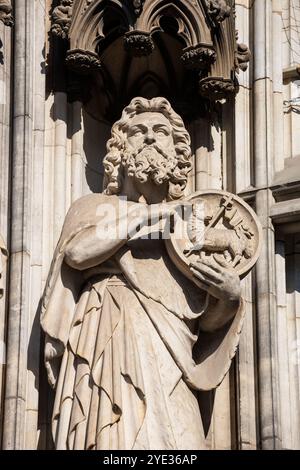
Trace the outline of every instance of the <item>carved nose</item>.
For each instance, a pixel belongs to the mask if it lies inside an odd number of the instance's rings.
[[[154,132],[149,132],[145,135],[145,139],[144,140],[146,144],[150,145],[154,143],[155,141],[155,137],[153,133]]]

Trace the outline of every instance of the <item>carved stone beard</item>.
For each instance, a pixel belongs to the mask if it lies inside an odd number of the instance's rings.
[[[177,165],[177,158],[175,149],[173,148],[169,151],[162,150],[157,144],[149,145],[145,144],[136,151],[132,151],[127,148],[124,152],[122,162],[123,166],[127,169],[128,176],[136,178],[139,182],[144,183],[150,180],[154,182],[156,185],[160,185],[167,181],[169,181]]]

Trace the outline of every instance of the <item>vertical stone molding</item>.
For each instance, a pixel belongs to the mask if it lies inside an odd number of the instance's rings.
[[[29,310],[30,254],[31,250],[30,235],[30,220],[31,216],[30,205],[31,190],[32,186],[30,172],[32,161],[33,100],[33,61],[32,52],[34,48],[33,24],[34,16],[34,3],[29,0],[16,3],[15,13],[16,17],[15,31],[14,78],[12,169],[12,192],[11,209],[12,227],[10,251],[10,291],[8,312],[7,375],[5,395],[4,418],[6,425],[3,431],[3,449],[23,449],[25,445],[26,381],[28,340],[29,336]]]
[[[15,2],[14,54],[13,59],[14,80],[12,84],[13,90],[11,137],[11,188],[10,213],[11,227],[9,269],[9,289],[7,295],[7,335],[6,378],[5,382],[3,444],[3,449],[31,449],[37,447],[37,430],[39,363],[39,343],[40,331],[36,324],[37,309],[42,289],[41,276],[42,256],[41,252],[42,232],[42,202],[43,173],[45,76],[42,72],[43,54],[45,36],[44,21],[45,3],[25,0]]]
[[[3,399],[2,395],[3,383],[5,378],[6,362],[6,339],[5,335],[6,313],[5,305],[6,301],[6,294],[7,280],[6,276],[7,268],[8,251],[2,235],[0,233],[0,388],[0,412],[3,417]],[[0,429],[0,439],[2,436],[2,429]]]

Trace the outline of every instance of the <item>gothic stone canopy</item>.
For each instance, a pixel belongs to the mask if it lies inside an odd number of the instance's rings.
[[[130,68],[129,61],[138,58],[149,58],[149,63],[159,63],[159,54],[168,69],[168,74],[174,81],[174,75],[185,74],[178,69],[184,69],[190,76],[197,77],[197,87],[200,95],[213,100],[225,98],[237,92],[238,88],[236,74],[240,69],[244,71],[247,67],[250,56],[247,46],[238,44],[234,25],[235,21],[233,0],[176,0],[171,2],[166,0],[62,0],[52,13],[52,33],[68,43],[66,62],[69,68],[83,74],[100,71],[111,75],[112,82],[116,82],[118,73],[125,74]],[[121,73],[122,54],[128,59]],[[106,62],[114,63],[114,71]],[[157,80],[163,81],[163,77],[156,76]],[[150,72],[155,75],[154,70],[149,66]]]

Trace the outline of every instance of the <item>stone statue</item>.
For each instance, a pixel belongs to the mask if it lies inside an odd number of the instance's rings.
[[[161,234],[163,225],[174,212],[191,204],[183,197],[188,174],[192,167],[189,135],[181,119],[164,98],[135,98],[123,112],[121,119],[113,125],[111,138],[107,143],[108,153],[104,159],[105,179],[103,193],[85,196],[73,204],[67,215],[51,268],[43,299],[41,324],[46,335],[45,360],[49,381],[56,393],[51,428],[56,449],[205,449],[205,439],[197,396],[198,391],[212,390],[221,383],[229,368],[237,347],[244,313],[243,301],[240,292],[240,278],[236,271],[210,257],[200,258],[191,264],[188,277],[170,258]]]

